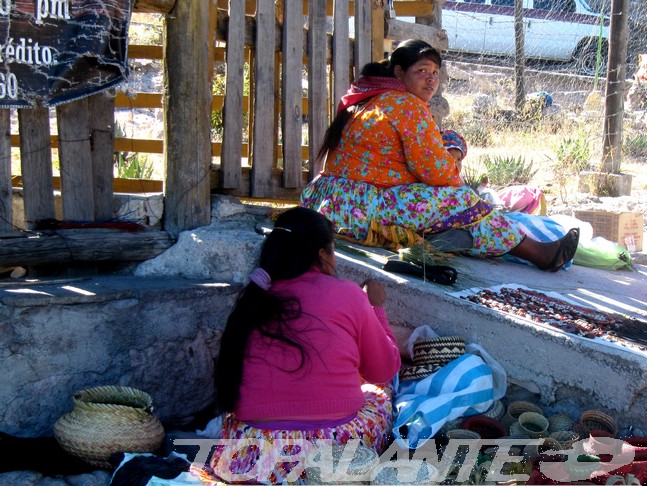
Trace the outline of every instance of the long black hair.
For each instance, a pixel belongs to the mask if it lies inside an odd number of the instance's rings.
[[[250,281],[241,293],[228,319],[221,341],[215,376],[217,394],[216,405],[220,412],[233,411],[239,398],[242,375],[248,340],[253,331],[257,330],[263,335],[297,349],[301,356],[301,367],[304,363],[306,356],[304,348],[290,331],[289,322],[299,317],[302,312],[298,299],[280,297]],[[301,275],[320,263],[320,249],[332,253],[334,236],[332,223],[324,216],[313,210],[301,207],[295,207],[285,211],[276,219],[274,228],[263,243],[258,266],[267,272],[273,281],[292,279]]]
[[[371,76],[394,77],[395,66],[400,66],[403,71],[407,71],[415,63],[423,59],[429,59],[435,62],[440,69],[442,65],[442,58],[439,52],[424,40],[412,39],[400,42],[388,60],[366,63],[360,72],[360,76]],[[355,105],[339,112],[333,120],[326,132],[321,146],[315,161],[319,164],[326,156],[330,152],[337,148],[341,140],[343,130],[352,116],[359,108]]]

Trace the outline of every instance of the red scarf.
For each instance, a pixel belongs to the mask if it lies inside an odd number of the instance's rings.
[[[362,76],[356,82],[352,83],[346,94],[342,97],[337,110],[338,113],[369,98],[392,90],[403,91],[407,91],[405,85],[399,79],[387,77],[369,76]]]

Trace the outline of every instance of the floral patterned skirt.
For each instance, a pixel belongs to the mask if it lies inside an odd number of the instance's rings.
[[[461,228],[469,231],[473,238],[473,248],[466,253],[476,256],[501,256],[520,244],[525,235],[515,224],[484,201],[470,187],[435,187],[420,183],[382,188],[363,182],[329,176],[318,176],[304,190],[301,197],[301,205],[318,211],[330,219],[338,233],[359,240],[365,240],[372,220],[383,226],[395,225],[414,230],[419,233],[435,233],[454,228]]]
[[[331,428],[308,430],[272,430],[253,427],[241,421],[233,414],[228,414],[224,421],[222,438],[236,440],[231,447],[225,449],[217,446],[207,466],[194,464],[191,468],[192,475],[200,477],[203,484],[212,485],[227,483],[244,484],[255,484],[304,483],[304,464],[306,456],[318,446],[343,445],[354,439],[360,444],[375,450],[379,455],[386,450],[390,442],[392,425],[392,384],[375,385],[365,384],[361,386],[365,397],[365,405],[351,421]]]

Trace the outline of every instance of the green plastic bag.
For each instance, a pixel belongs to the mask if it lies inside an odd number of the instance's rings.
[[[630,271],[634,271],[631,261],[631,257],[628,251],[623,247],[614,242],[605,239],[601,237],[596,237],[589,240],[580,242],[574,257],[573,263],[579,265],[609,270],[616,270],[625,269]]]

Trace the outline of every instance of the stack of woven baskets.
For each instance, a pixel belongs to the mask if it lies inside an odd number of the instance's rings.
[[[70,454],[80,458],[93,465],[105,468],[112,468],[109,457],[115,452],[153,452],[161,446],[164,436],[164,430],[162,425],[152,412],[152,398],[147,393],[133,388],[116,386],[106,386],[87,389],[73,395],[74,409],[58,419],[54,427],[54,435],[64,450]]]

